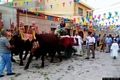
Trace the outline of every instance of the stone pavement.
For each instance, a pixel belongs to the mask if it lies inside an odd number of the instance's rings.
[[[25,71],[24,69],[23,71],[23,67],[21,67],[17,64],[13,63],[13,71],[17,73],[17,74],[13,76],[9,76],[5,75],[5,77],[1,78],[0,79],[1,80],[102,80],[102,77],[120,77],[120,57],[117,58],[119,59],[114,60],[110,57],[110,53],[104,53],[96,51],[96,59],[84,60],[85,56],[82,57],[78,56],[74,56],[70,59],[66,60],[61,61],[63,62],[57,63],[49,63],[49,61],[47,60],[45,61],[46,65],[44,69],[40,68],[40,65],[41,61],[39,60],[37,61],[33,60],[31,65],[29,69]],[[6,73],[7,72],[3,73],[6,74]]]

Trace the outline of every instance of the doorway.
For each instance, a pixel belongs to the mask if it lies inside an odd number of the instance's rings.
[[[76,30],[73,30],[73,36],[75,36]]]
[[[56,29],[57,28],[51,28],[51,32],[54,33]]]
[[[72,29],[67,29],[67,32],[70,37],[71,35],[70,34],[70,30]]]
[[[78,33],[82,38],[83,40],[84,36],[84,35],[83,31],[79,31]]]
[[[0,19],[2,19],[2,13],[0,13]]]

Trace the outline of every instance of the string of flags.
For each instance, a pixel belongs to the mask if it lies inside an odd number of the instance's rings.
[[[23,7],[23,5],[29,5],[30,2],[34,2],[32,3],[36,4],[36,0],[30,1],[25,0],[23,1],[14,1],[14,0],[10,3],[10,7]],[[51,9],[55,7],[58,7],[62,5],[64,7],[69,4],[70,5],[74,4],[73,3],[73,1],[71,0],[68,2],[63,2],[60,4],[61,3],[56,3],[56,6],[55,6],[52,4],[51,4],[48,6],[39,6],[42,7],[44,9],[51,8]],[[38,0],[40,4],[42,4],[44,0]],[[80,0],[76,0],[76,3],[80,3]],[[48,2],[49,0],[46,1]],[[0,2],[1,2],[1,1],[0,0]],[[8,1],[7,0],[7,2],[8,2]],[[45,7],[47,8],[44,8]]]
[[[73,25],[71,24],[66,24],[66,26],[75,26],[75,27],[79,25],[82,26],[82,29],[87,29],[85,30],[90,29],[99,30],[103,31],[101,30],[106,30],[107,32],[111,31],[120,32],[120,26],[116,24],[119,20],[120,19],[120,15],[119,15],[118,11],[115,11],[113,15],[111,12],[97,15],[89,16],[85,16],[87,17],[82,16],[81,18],[74,18],[72,19],[74,23]],[[47,6],[43,6],[32,8],[28,8],[23,10],[23,13],[26,11],[36,12],[36,14],[34,15],[42,17],[41,18],[57,21],[60,21],[60,18],[50,16],[44,15],[40,16],[40,14],[37,12],[40,11],[44,10],[48,8],[53,9],[55,7],[63,6],[64,7],[69,4],[71,6],[73,3],[73,1],[71,0],[67,3],[66,2],[58,3],[54,4],[56,5],[51,4]],[[12,0],[12,2],[10,3],[10,7],[23,7],[23,5],[29,5],[29,2],[34,2],[35,5],[36,3],[35,1],[37,0],[24,0],[18,1]],[[43,0],[38,0],[40,4],[45,0]],[[80,0],[76,0],[76,3],[80,3]],[[69,20],[68,18],[64,18],[66,22]],[[52,22],[51,26],[55,26]],[[6,2],[8,2],[10,1],[6,0]],[[49,0],[47,0],[45,1],[49,2]],[[3,1],[1,0],[0,0],[1,3]],[[85,25],[88,27],[83,26]]]
[[[70,20],[73,20],[74,24],[66,23],[66,27],[71,27],[75,28],[76,27],[81,26],[81,29],[86,30],[90,29],[93,30],[101,30],[99,31],[106,30],[108,32],[113,31],[117,32],[120,30],[120,26],[115,24],[120,18],[118,12],[117,11],[113,14],[111,14],[109,11],[108,15],[108,17],[106,13],[103,14],[104,17],[101,16],[103,15],[100,15],[96,16],[98,15],[84,17],[78,18],[74,18]],[[44,14],[36,13],[34,14],[39,17],[40,15],[40,18],[45,19],[56,21],[60,21],[60,18],[58,17],[49,16]],[[104,22],[106,20],[110,22],[105,24],[99,22],[102,21]],[[67,23],[69,20],[68,18],[64,18],[64,19]],[[111,21],[113,21],[112,25],[109,19],[114,19]],[[51,26],[57,26],[55,24],[51,23]],[[117,15],[115,16],[111,16],[113,15]],[[117,29],[118,31],[116,31]],[[104,18],[105,17],[107,18]]]

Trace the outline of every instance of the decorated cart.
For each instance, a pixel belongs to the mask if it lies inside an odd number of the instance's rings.
[[[60,34],[61,42],[63,45],[62,49],[65,54],[66,57],[69,58],[71,57],[72,53],[78,52],[76,50],[76,48],[75,50],[73,46],[78,46],[78,39],[73,37],[70,37],[68,34],[67,36],[67,32],[64,30],[60,30],[59,29],[58,34]]]

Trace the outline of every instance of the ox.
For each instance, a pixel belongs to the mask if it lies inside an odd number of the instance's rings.
[[[44,67],[44,57],[47,53],[51,54],[52,57],[50,62],[53,62],[53,59],[56,53],[57,52],[58,52],[60,61],[62,61],[60,50],[60,39],[54,34],[43,34],[37,35],[36,33],[36,39],[39,43],[40,47],[36,49],[34,53],[33,54],[31,53],[29,57],[28,61],[24,69],[28,69],[29,66],[31,61],[32,61],[33,56],[37,56],[35,57],[37,58],[41,57],[42,62],[41,67]]]
[[[14,55],[12,54],[18,55],[19,53],[20,63],[19,65],[22,66],[23,64],[23,59],[25,60],[28,53],[32,46],[32,45],[29,40],[26,41],[22,40],[21,36],[17,35],[16,35],[12,36],[12,37],[10,41],[10,44],[14,45],[16,47],[12,49],[11,50],[12,55]],[[26,53],[25,54],[24,58],[23,57],[23,53],[24,49]],[[11,58],[11,59],[13,62],[17,62],[13,59],[13,56]]]

